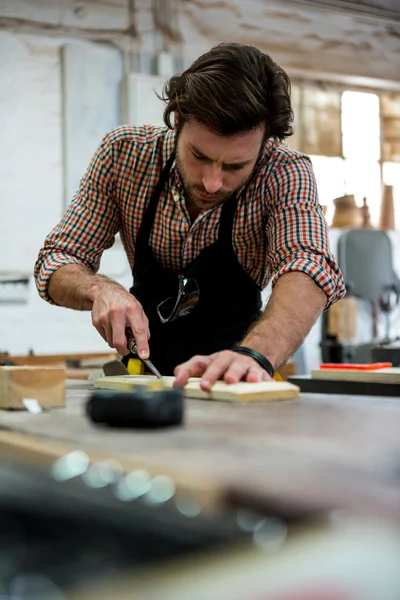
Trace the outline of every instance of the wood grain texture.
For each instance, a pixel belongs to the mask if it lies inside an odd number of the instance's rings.
[[[28,398],[36,399],[39,405],[43,407],[61,407],[65,406],[65,380],[66,378],[65,369],[54,367],[34,367],[4,366],[0,368],[0,408],[5,409],[14,409],[25,410],[23,403],[23,399]]]
[[[333,380],[342,381],[378,382],[384,383],[399,384],[400,387],[400,367],[393,367],[371,371],[362,371],[343,369],[316,369],[311,371],[311,375],[313,379]]]
[[[203,500],[226,506],[271,511],[278,515],[296,515],[342,507],[358,512],[368,512],[394,518],[400,523],[400,488],[399,467],[400,445],[400,403],[394,398],[302,394],[299,400],[283,402],[245,403],[209,402],[187,399],[185,419],[181,426],[157,431],[134,429],[123,430],[97,426],[85,417],[85,405],[93,388],[84,390],[78,382],[68,382],[66,409],[43,412],[39,417],[26,412],[0,411],[0,428],[10,430],[0,433],[0,454],[14,455],[24,462],[33,460],[34,448],[42,441],[44,450],[35,454],[38,466],[48,469],[47,447],[65,443],[66,448],[84,450],[95,462],[107,459],[119,460],[125,469],[145,469],[152,476],[160,474],[173,477],[179,492],[201,493]],[[10,433],[21,434],[15,444],[11,444]],[[31,437],[37,438],[36,446],[31,445]]]
[[[27,365],[32,366],[56,366],[65,365],[68,361],[72,361],[78,363],[80,367],[88,367],[99,366],[108,361],[118,358],[120,356],[115,352],[111,352],[109,353],[79,353],[57,354],[41,355],[43,354],[19,355],[13,355],[3,354],[2,356],[4,360],[8,360],[16,365],[23,366]]]
[[[230,402],[254,402],[293,399],[298,397],[300,391],[298,387],[286,382],[280,382],[274,381],[254,383],[241,382],[237,384],[227,384],[221,381],[217,381],[210,393],[200,389],[200,378],[191,378],[188,383],[184,388],[185,396],[190,398]],[[150,385],[160,385],[159,381],[154,377],[127,375],[113,377],[102,377],[97,379],[94,383],[95,387],[120,391],[129,391],[137,387],[146,387]],[[163,377],[161,385],[166,388],[172,388],[175,377]]]
[[[66,372],[66,378],[71,379],[87,381],[89,378],[92,374],[94,370],[94,369],[72,368],[67,368],[65,372]]]

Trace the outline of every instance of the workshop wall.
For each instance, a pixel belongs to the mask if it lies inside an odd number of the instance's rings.
[[[400,82],[400,18],[395,22],[384,13],[374,17],[342,10],[334,12],[308,3],[253,0],[232,0],[209,2],[198,0],[155,1],[97,0],[1,0],[0,9],[0,273],[29,273],[45,235],[61,216],[64,209],[67,171],[66,158],[71,148],[65,148],[65,106],[66,96],[63,48],[78,44],[82,48],[100,47],[121,55],[121,81],[114,79],[114,99],[121,90],[124,76],[132,70],[148,73],[169,72],[170,64],[153,59],[163,51],[171,52],[177,66],[184,66],[215,43],[232,39],[257,45],[269,53],[293,75],[313,74],[317,79],[322,73],[327,77],[345,76],[359,83],[366,77]],[[15,353],[35,352],[102,351],[106,346],[91,324],[90,315],[52,307],[40,300],[31,280],[22,303],[3,304],[0,284],[0,349]],[[121,247],[118,243],[103,256],[102,271],[129,285],[129,274]],[[97,123],[98,131],[108,118],[115,119],[115,108],[107,105]],[[110,54],[104,50],[95,62],[100,73]],[[123,100],[121,96],[120,123],[124,122]],[[87,132],[95,147],[93,128]]]

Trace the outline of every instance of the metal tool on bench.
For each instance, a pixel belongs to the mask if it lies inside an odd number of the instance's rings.
[[[161,374],[151,361],[147,359],[141,359],[138,354],[137,346],[131,328],[126,328],[127,345],[131,353],[137,355],[137,359],[130,359],[129,362],[133,361],[135,362],[139,361],[145,365],[151,373],[155,375],[159,379],[163,378]],[[103,369],[105,376],[110,376],[127,375],[132,374],[132,371],[128,368],[119,360],[113,360],[103,364]]]

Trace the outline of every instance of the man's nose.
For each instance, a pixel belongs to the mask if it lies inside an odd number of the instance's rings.
[[[208,194],[213,194],[219,191],[222,186],[222,175],[221,168],[216,165],[208,165],[203,175],[202,182]]]

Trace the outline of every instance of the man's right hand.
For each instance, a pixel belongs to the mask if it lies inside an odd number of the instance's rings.
[[[94,296],[92,310],[92,322],[94,326],[111,348],[115,348],[120,355],[126,355],[129,351],[127,347],[127,341],[125,331],[126,327],[130,326],[132,330],[138,350],[139,356],[145,359],[149,357],[149,348],[148,341],[150,336],[148,320],[141,305],[136,298],[123,288],[112,284],[110,285],[104,285],[99,293]]]

